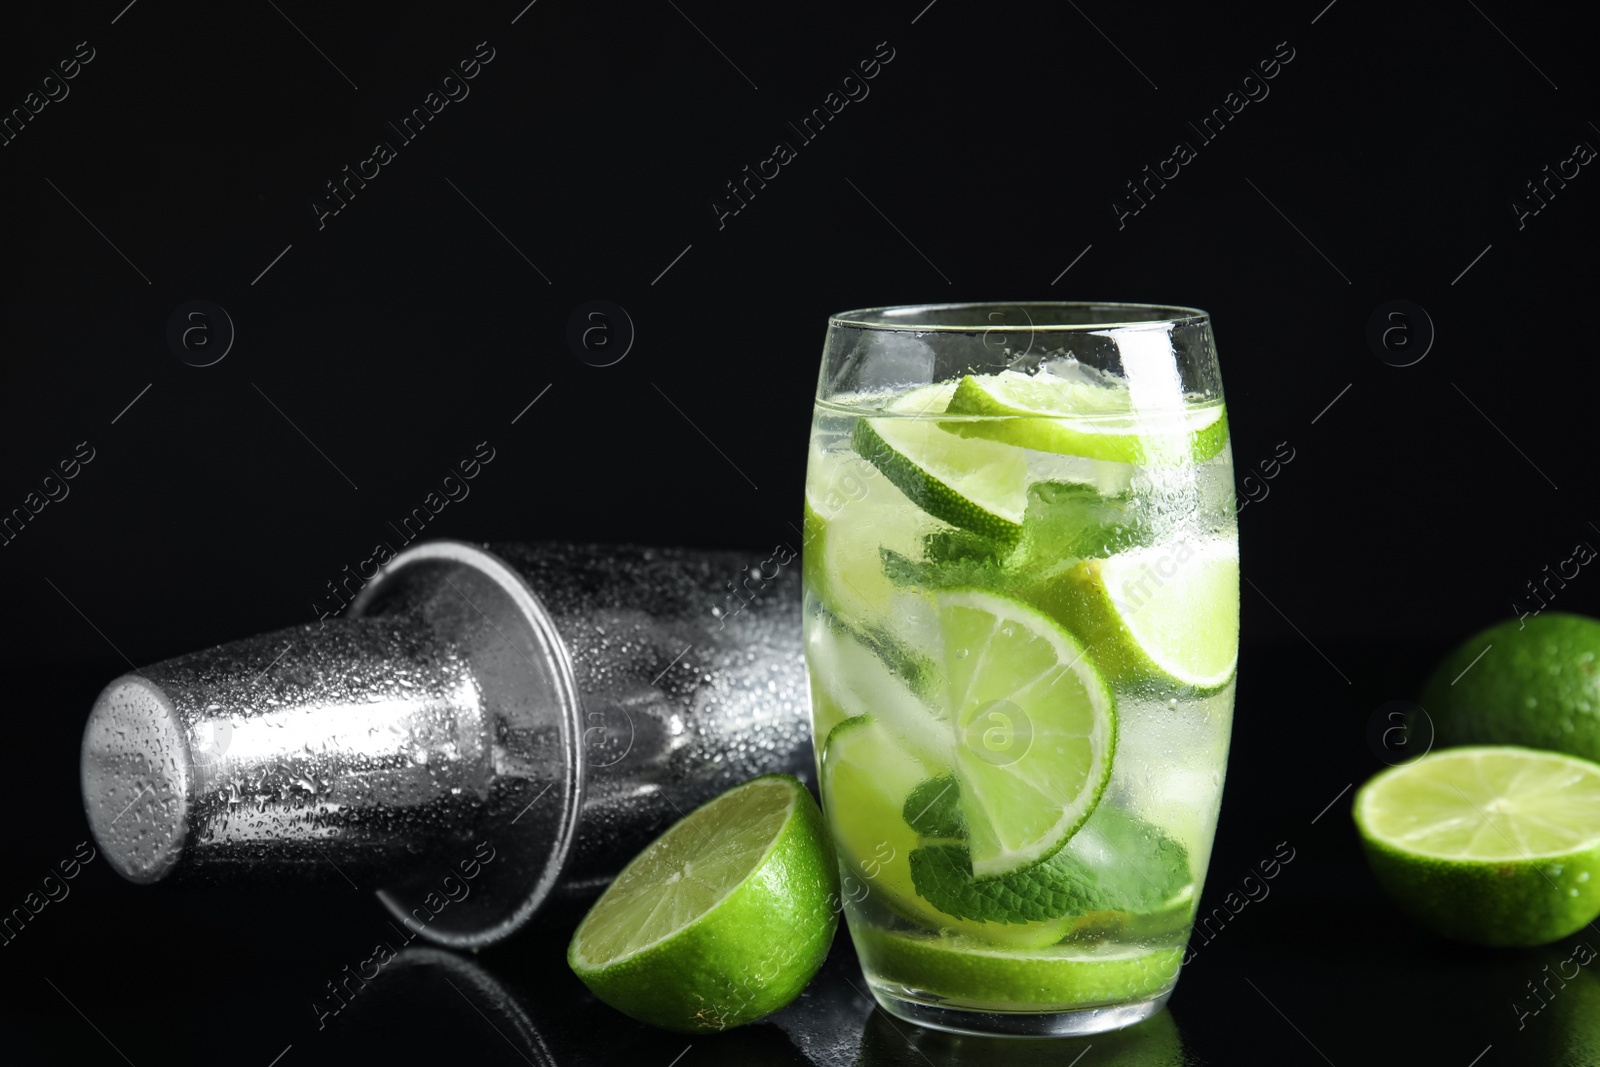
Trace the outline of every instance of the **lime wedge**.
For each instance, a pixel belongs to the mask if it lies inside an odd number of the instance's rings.
[[[1540,945],[1569,935],[1600,916],[1600,765],[1562,754],[1507,746],[1474,746],[1441,750],[1384,771],[1368,781],[1356,795],[1353,812],[1372,869],[1390,894],[1420,921],[1448,937],[1487,945]]]
[[[928,515],[1007,543],[1017,540],[1027,503],[1028,455],[1019,448],[978,437],[964,437],[947,429],[956,425],[927,417],[862,418],[853,429],[852,442],[857,453],[878,469],[897,488]]]
[[[892,913],[931,930],[963,934],[985,943],[1038,948],[1059,941],[1073,924],[1074,915],[1035,922],[971,921],[943,912],[917,893],[909,860],[923,840],[902,815],[905,805],[939,768],[910,754],[884,725],[864,715],[840,724],[827,738],[823,752],[822,792],[828,823],[840,859],[843,895],[848,899],[874,901]],[[917,820],[922,808],[933,809],[940,799],[935,791],[910,815]]]
[[[1224,408],[1219,402],[1166,412],[1134,411],[1126,387],[1006,371],[993,375],[961,379],[946,409],[951,414],[998,417],[946,424],[962,435],[991,439],[1031,449],[1135,464],[1201,462],[1219,453],[1229,438]]]
[[[961,782],[961,808],[968,830],[973,874],[979,878],[998,876],[1038,862],[1055,853],[1094,811],[1111,773],[1116,727],[1112,694],[1082,645],[1053,620],[1024,603],[985,591],[969,589],[945,591],[938,596],[948,705],[954,717],[953,769]]]
[[[818,808],[805,788],[793,777],[769,774],[734,787],[676,823],[625,867],[579,925],[568,948],[568,965],[600,999],[630,1016],[658,1026],[688,1032],[726,1029],[768,1015],[799,995],[824,960],[837,925],[838,870]]]
[[[883,981],[898,984],[909,992],[933,994],[962,1006],[1001,1011],[1086,1007],[1153,998],[1170,989],[1176,980],[1183,949],[1126,950],[1113,954],[1071,954],[1062,950],[1010,951],[963,938],[904,935],[885,932],[860,924],[850,930],[864,967]]]
[[[1237,660],[1239,620],[1239,575],[1236,545],[1214,538],[1127,549],[1107,558],[1085,560],[1029,589],[1024,597],[1057,618],[1090,646],[1093,656],[1110,679],[1125,682],[1153,679],[1205,692],[1219,689],[1232,678]]]

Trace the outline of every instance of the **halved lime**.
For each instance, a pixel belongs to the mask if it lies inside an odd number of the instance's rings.
[[[1036,450],[1137,464],[1201,462],[1217,454],[1229,439],[1224,407],[1219,402],[1161,412],[1135,411],[1127,387],[1059,378],[1046,374],[1031,376],[1010,370],[993,375],[963,377],[951,398],[947,413],[996,417],[948,424],[960,434],[996,440]]]
[[[1355,796],[1353,814],[1374,873],[1394,898],[1423,923],[1449,937],[1487,945],[1518,946],[1545,944],[1577,931],[1600,915],[1600,765],[1562,754],[1508,746],[1471,746],[1441,750],[1386,770],[1368,781]]]
[[[970,921],[941,911],[916,892],[910,865],[910,856],[923,841],[903,816],[905,801],[943,768],[913,756],[885,726],[866,715],[844,722],[829,734],[823,750],[822,791],[826,815],[843,871],[842,892],[846,899],[876,901],[893,913],[932,930],[965,934],[986,943],[1035,948],[1059,941],[1072,926],[1075,915],[1043,921],[1014,923]],[[939,800],[936,790],[922,805],[931,809]]]
[[[725,1029],[768,1015],[799,995],[824,960],[837,925],[838,871],[818,807],[802,785],[788,775],[767,775],[734,787],[674,824],[625,867],[579,925],[569,945],[568,962],[574,972],[600,999],[630,1016],[658,1026],[688,1032]]]
[[[1217,690],[1232,678],[1237,661],[1239,621],[1239,576],[1237,546],[1228,541],[1209,538],[1130,548],[1106,558],[1084,560],[1060,574],[1052,575],[1025,593],[1026,599],[1050,613],[1090,646],[1093,656],[1110,679],[1129,682],[1152,678],[1201,691]]]
[[[894,934],[857,923],[850,931],[865,969],[880,981],[898,984],[910,992],[932,993],[961,1006],[1002,1010],[1037,1010],[1041,1008],[1077,1008],[1150,999],[1170,989],[1176,980],[1182,957],[1182,948],[1074,954],[1065,951],[1005,949],[964,938]]]
[[[1007,444],[951,432],[952,423],[902,412],[898,417],[862,418],[851,433],[854,449],[922,510],[939,519],[1007,543],[1018,538],[1027,503],[1028,459],[1025,451]]]
[[[948,704],[955,733],[953,768],[961,782],[961,807],[968,828],[973,874],[980,878],[1001,875],[1043,860],[1059,849],[1094,811],[1110,777],[1116,732],[1112,693],[1083,646],[1052,619],[1026,604],[987,591],[968,589],[941,592],[939,603]]]

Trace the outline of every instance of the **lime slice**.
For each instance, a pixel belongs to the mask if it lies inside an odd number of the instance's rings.
[[[808,463],[803,532],[803,566],[808,587],[837,616],[859,626],[885,626],[895,613],[894,600],[901,595],[884,571],[882,549],[908,555],[919,552],[924,538],[940,527],[933,517],[910,504],[902,493],[873,466],[849,450],[812,450]]]
[[[979,878],[998,876],[1041,861],[1058,850],[1095,809],[1111,773],[1116,725],[1111,692],[1082,645],[1053,620],[1025,604],[990,592],[969,589],[942,592],[939,601],[948,705],[954,716],[953,769],[961,782],[961,808],[968,830],[973,874]]]
[[[1003,949],[961,937],[938,937],[895,934],[857,924],[850,931],[865,969],[881,982],[895,983],[911,993],[933,994],[960,1006],[1000,1011],[1088,1007],[1101,1004],[1120,1004],[1156,997],[1174,985],[1182,958],[1182,948],[1074,955],[1062,950],[1019,951]]]
[[[1600,915],[1600,765],[1567,755],[1508,746],[1475,746],[1441,750],[1382,772],[1366,783],[1356,795],[1353,814],[1374,873],[1394,898],[1424,924],[1449,937],[1487,945],[1522,946],[1547,943],[1573,933]]]
[[[920,785],[930,780],[953,783],[948,776],[930,779],[940,768],[909,753],[883,724],[865,715],[842,723],[828,736],[823,751],[822,793],[830,830],[840,859],[845,899],[873,901],[900,917],[932,930],[960,933],[984,943],[1036,948],[1057,942],[1072,927],[1073,917],[1018,923],[971,921],[943,912],[916,893],[909,858],[923,840],[903,816]],[[909,816],[916,821],[924,808],[936,808],[939,795],[924,795],[922,805]]]
[[[697,809],[671,827],[624,868],[578,926],[568,949],[568,965],[600,999],[630,1016],[655,1025],[686,1032],[720,1030],[746,1023],[777,1010],[799,995],[824,960],[836,926],[837,867],[818,808],[802,784],[788,775],[767,775],[737,786]]]
[[[1000,441],[1030,449],[1136,464],[1201,462],[1219,453],[1229,438],[1225,410],[1220,402],[1164,412],[1134,411],[1126,386],[1105,386],[1042,374],[1033,376],[1007,370],[995,375],[962,378],[946,409],[951,414],[1010,417],[948,423],[958,434]]]
[[[1237,546],[1215,538],[1128,549],[1107,558],[1085,560],[1027,590],[1026,599],[1047,611],[1085,641],[1108,678],[1124,683],[1152,679],[1201,691],[1218,690],[1232,678],[1237,660],[1239,620],[1239,578]]]
[[[1020,536],[1022,519],[1026,509],[1029,474],[1027,454],[1019,448],[978,437],[964,437],[945,428],[956,425],[927,417],[861,418],[851,434],[855,450],[923,511],[938,519],[1008,543]]]

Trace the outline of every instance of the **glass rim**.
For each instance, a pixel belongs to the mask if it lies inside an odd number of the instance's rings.
[[[979,333],[996,329],[993,323],[960,324],[893,320],[896,313],[920,313],[944,311],[1021,308],[1045,308],[1159,313],[1118,321],[1033,323],[1030,316],[1029,329],[1038,332],[1099,331],[1140,327],[1192,325],[1209,321],[1210,315],[1202,309],[1180,305],[1108,301],[1029,300],[1025,301],[980,301],[893,305],[849,310],[829,315],[828,328],[843,327],[894,332],[939,333]]]

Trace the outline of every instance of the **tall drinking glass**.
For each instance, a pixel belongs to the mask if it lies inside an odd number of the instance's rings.
[[[918,1023],[960,1031],[1027,1034],[1090,1033],[1131,1024],[1160,1010],[1175,984],[1211,850],[1230,736],[1238,632],[1239,574],[1230,443],[1209,317],[1196,309],[1127,304],[1023,303],[878,308],[838,314],[829,323],[811,434],[805,505],[804,636],[823,804],[841,864],[848,925],[873,995],[887,1012]]]

